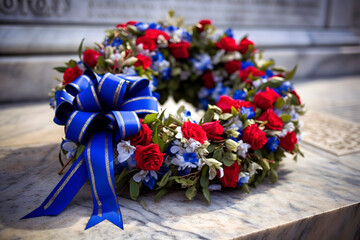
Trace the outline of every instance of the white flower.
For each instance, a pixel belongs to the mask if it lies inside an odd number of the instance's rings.
[[[295,130],[295,126],[294,126],[293,122],[290,122],[286,124],[285,123],[284,127],[279,135],[279,137],[283,137],[287,135],[287,133],[291,132]]]
[[[246,154],[251,147],[251,145],[243,142],[241,139],[238,143],[239,143],[239,145],[237,149],[237,152],[238,156],[242,157],[243,158],[247,157],[246,156]]]
[[[76,143],[69,140],[65,139],[62,145],[62,149],[66,151],[67,151],[66,158],[69,159],[73,158],[75,155],[77,149],[77,145]]]
[[[199,166],[199,171],[205,164],[209,166],[209,179],[211,180],[215,178],[217,174],[217,170],[221,171],[220,172],[220,178],[222,178],[224,174],[222,166],[222,163],[217,160],[213,158],[204,158],[200,159],[202,160]]]
[[[256,172],[257,174],[257,170],[262,170],[263,168],[258,164],[254,162],[251,162],[250,166],[248,167],[248,171],[250,175],[250,177],[254,175]]]
[[[158,178],[157,173],[153,170],[146,171],[142,170],[140,172],[136,173],[133,177],[133,179],[134,181],[139,183],[140,181],[145,180],[147,183],[150,179],[150,177],[154,177],[156,181]]]
[[[212,63],[215,65],[219,63],[221,60],[221,59],[225,53],[225,51],[226,50],[222,49],[220,50],[214,55],[212,59]]]
[[[180,154],[176,154],[171,160],[171,164],[178,166],[178,170],[184,170],[186,168],[195,168],[198,166],[190,162],[186,162],[184,159],[184,157]]]
[[[130,141],[126,141],[122,140],[117,144],[118,157],[117,159],[119,163],[121,163],[127,161],[135,151],[136,149],[136,147],[132,146],[130,143]]]

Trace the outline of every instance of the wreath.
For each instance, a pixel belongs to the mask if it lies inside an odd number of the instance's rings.
[[[237,188],[249,194],[249,186],[257,186],[266,176],[272,183],[278,180],[277,168],[287,152],[293,155],[295,160],[301,152],[297,143],[300,135],[299,115],[303,113],[303,105],[290,80],[295,75],[296,67],[290,71],[276,66],[273,59],[264,59],[254,43],[245,36],[238,43],[234,38],[232,30],[228,28],[223,34],[216,31],[210,20],[202,20],[193,26],[184,26],[182,18],[176,18],[172,11],[165,19],[157,23],[148,23],[132,21],[117,25],[115,29],[107,30],[104,42],[84,51],[82,42],[79,48],[79,60],[70,60],[65,66],[54,68],[63,74],[63,79],[57,79],[61,83],[50,92],[50,105],[55,108],[54,122],[65,126],[65,137],[61,144],[59,159],[63,167],[59,174],[70,164],[69,170],[41,206],[26,216],[57,215],[65,208],[86,181],[90,182],[94,203],[94,211],[87,228],[107,219],[122,229],[123,225],[117,195],[126,190],[135,201],[143,191],[156,191],[156,201],[173,189],[184,189],[186,198],[192,200],[200,191],[209,205],[211,201],[210,192],[227,188]],[[158,105],[165,102],[170,95],[176,102],[183,99],[197,108],[206,110],[200,120],[193,119],[191,112],[181,106],[176,113],[158,112]],[[63,164],[62,155],[66,155],[67,163]]]

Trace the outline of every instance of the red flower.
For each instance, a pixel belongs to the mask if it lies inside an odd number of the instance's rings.
[[[158,171],[162,165],[165,154],[160,152],[159,146],[156,144],[152,143],[146,146],[137,145],[136,148],[134,158],[137,163],[137,167],[138,167],[142,170],[146,171],[151,170]]]
[[[83,60],[87,66],[94,68],[97,64],[97,58],[102,55],[98,52],[94,50],[90,49],[89,49],[85,51],[83,55]]]
[[[206,88],[214,88],[215,86],[214,78],[213,77],[213,73],[211,71],[207,71],[206,73],[201,76],[201,79],[203,83]]]
[[[70,83],[80,76],[81,76],[83,72],[82,71],[78,66],[74,66],[76,67],[66,69],[63,75],[63,85]]]
[[[261,149],[266,143],[267,142],[266,133],[262,131],[258,128],[257,124],[252,124],[244,129],[242,138],[244,142],[250,144],[252,149],[254,150]]]
[[[153,39],[149,38],[150,37],[140,36],[141,37],[137,38],[136,42],[137,46],[138,44],[142,44],[143,45],[143,49],[150,49],[148,50],[152,51],[156,48],[156,44]]]
[[[273,103],[281,96],[274,91],[274,90],[267,87],[265,91],[257,93],[254,98],[254,103],[262,109],[264,110],[269,108],[273,108]]]
[[[147,124],[143,124],[142,121],[142,119],[140,119],[141,123],[141,129],[139,133],[135,135],[128,138],[126,139],[129,140],[130,140],[131,145],[135,146],[140,145],[145,146],[150,144],[151,142],[152,136],[152,132],[150,128],[149,128]]]
[[[293,91],[290,92],[297,98],[297,99],[300,105],[301,105],[301,101],[300,97],[294,89]]]
[[[168,34],[160,30],[156,29],[147,29],[144,36],[149,38],[155,41],[156,42],[158,38],[159,35],[161,35],[168,41],[170,38]]]
[[[291,152],[293,154],[294,147],[297,142],[297,137],[295,133],[296,132],[289,132],[284,137],[280,138],[280,141],[279,146],[287,151]]]
[[[134,25],[138,22],[136,21],[128,21],[127,23],[123,24],[119,24],[115,27],[119,28],[122,27],[120,28],[125,28],[126,30],[128,24],[129,25]]]
[[[225,67],[224,65],[226,71],[230,74],[232,74],[237,71],[241,69],[241,62],[237,60],[231,60],[233,61],[228,61],[225,65]]]
[[[255,47],[254,41],[253,43],[252,41],[247,39],[248,38],[245,38],[241,40],[239,44],[239,50],[241,54],[245,54],[248,50],[249,46],[251,46]],[[255,51],[255,48],[252,50]]]
[[[195,140],[200,142],[202,145],[207,139],[206,133],[200,125],[187,121],[188,122],[184,122],[183,126],[181,128],[183,135],[186,139],[190,139],[191,138]]]
[[[260,77],[265,75],[265,72],[261,71],[256,68],[252,66],[248,66],[246,69],[239,72],[239,77],[245,82],[250,84],[251,82],[251,78],[249,81],[248,78],[250,74],[255,77]]]
[[[189,49],[191,45],[189,43],[185,42],[182,42],[178,43],[170,43],[168,46],[169,49],[172,55],[177,59],[186,59],[190,56],[189,55],[188,49]]]
[[[239,165],[236,161],[229,167],[225,166],[223,167],[224,173],[223,177],[221,179],[220,176],[220,171],[217,171],[217,176],[218,178],[221,182],[224,187],[228,187],[235,188],[237,185],[239,178],[239,174],[241,171],[241,165]]]
[[[230,113],[231,111],[231,107],[233,107],[238,110],[239,109],[242,107],[248,108],[250,107],[254,110],[252,111],[256,111],[256,105],[253,103],[245,101],[240,100],[236,100],[228,96],[222,95],[224,96],[220,96],[219,100],[216,104],[222,111],[224,113]]]
[[[206,133],[208,139],[216,141],[219,141],[223,139],[221,135],[223,134],[223,126],[218,122],[220,121],[216,121],[212,122],[208,122],[201,125],[202,128]]]
[[[277,116],[271,108],[270,108],[261,114],[261,116],[256,120],[262,121],[266,121],[267,119],[268,123],[264,126],[268,129],[277,130],[282,130],[283,126],[283,123],[280,117]]]
[[[200,21],[199,22],[196,27],[196,28],[199,33],[203,32],[206,25],[210,25],[212,24],[211,20],[205,19],[204,19]]]
[[[237,51],[238,49],[238,47],[236,43],[235,39],[234,39],[230,37],[224,36],[220,41],[215,43],[215,46],[221,49],[223,49],[227,51]]]
[[[142,66],[144,70],[145,69],[146,69],[150,67],[151,65],[151,59],[148,57],[141,54],[139,54],[135,57],[138,59],[137,62],[135,62],[134,66],[139,67],[137,66]]]

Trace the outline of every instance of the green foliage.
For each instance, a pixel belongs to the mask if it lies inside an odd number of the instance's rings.
[[[67,67],[54,67],[53,69],[59,72],[60,73],[64,73],[66,70],[67,69],[69,68]]]
[[[186,196],[188,200],[192,200],[196,195],[197,194],[197,190],[195,186],[191,186],[193,187],[188,188],[185,193]]]
[[[130,195],[131,199],[136,200],[138,197],[140,193],[140,188],[141,182],[139,183],[135,182],[133,178],[131,178],[129,182]]]
[[[83,38],[80,44],[77,53],[78,51],[78,56],[81,61],[82,61],[82,53],[83,45],[85,38]]]

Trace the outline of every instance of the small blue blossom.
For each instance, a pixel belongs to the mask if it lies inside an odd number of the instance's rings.
[[[286,95],[286,93],[293,91],[293,87],[291,83],[292,82],[286,81],[282,83],[282,85],[276,88],[274,88],[274,91],[278,93],[279,95],[284,96]]]
[[[253,111],[251,107],[249,108],[241,107],[241,111],[240,111],[243,116],[245,114],[247,117],[247,119],[251,119],[255,117],[256,113],[256,112]]]
[[[267,142],[265,146],[268,153],[269,152],[275,152],[277,150],[279,143],[279,139],[275,137],[267,137]]]
[[[184,160],[185,162],[189,162],[194,164],[197,165],[198,165],[198,159],[196,153],[192,152],[193,153],[185,153],[183,154]]]
[[[245,100],[247,93],[243,90],[237,90],[234,92],[233,99],[240,100]]]
[[[149,27],[149,24],[141,22],[136,23],[134,26],[136,26],[138,30],[142,31],[146,31]]]
[[[189,60],[193,63],[193,67],[195,70],[199,75],[203,73],[204,71],[208,70],[212,70],[213,68],[212,62],[211,61],[211,57],[207,54],[200,54],[195,57],[196,58],[192,58]]]
[[[176,31],[178,28],[174,26],[170,25],[172,26],[169,26],[166,30],[171,33],[172,32]]]
[[[183,41],[191,43],[192,41],[192,36],[189,32],[183,31],[181,38]]]
[[[124,41],[119,38],[115,38],[112,43],[111,46],[114,47],[119,47],[123,42]]]
[[[233,30],[230,28],[225,31],[225,35],[229,37],[234,38]]]
[[[240,176],[237,186],[240,187],[245,183],[248,183],[250,178],[249,173],[243,173],[245,174],[240,174]]]
[[[155,184],[157,179],[150,175],[151,176],[147,179],[146,177],[143,181],[142,179],[143,184],[151,190],[154,188]]]
[[[245,70],[246,68],[250,66],[254,67],[255,66],[254,63],[253,63],[249,61],[242,61],[241,64],[241,70]]]
[[[274,76],[273,71],[269,70],[271,69],[266,69],[266,70],[265,74],[267,78],[269,78],[273,76]]]
[[[183,176],[189,174],[191,172],[192,168],[186,168],[177,172],[179,176]]]

